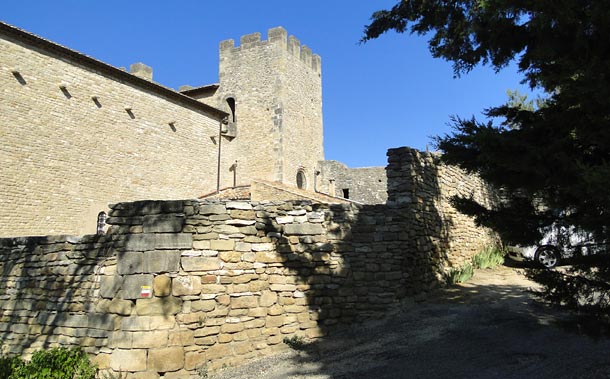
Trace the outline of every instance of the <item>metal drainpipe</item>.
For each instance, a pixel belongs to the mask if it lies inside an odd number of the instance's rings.
[[[216,193],[218,194],[220,191],[220,177],[221,159],[221,155],[222,133],[222,126],[228,124],[228,120],[226,117],[219,123],[218,144],[218,150],[217,171],[217,184]]]

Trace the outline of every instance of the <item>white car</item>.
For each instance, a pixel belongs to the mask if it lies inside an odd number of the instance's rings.
[[[592,233],[578,230],[574,227],[563,227],[551,226],[544,234],[543,238],[538,244],[531,246],[508,246],[508,257],[516,261],[532,261],[547,268],[552,268],[556,266],[563,260],[575,257],[592,255],[605,250],[609,246],[604,243],[594,242]]]

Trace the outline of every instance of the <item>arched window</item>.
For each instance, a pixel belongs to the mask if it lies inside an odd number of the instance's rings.
[[[107,214],[103,211],[98,213],[97,220],[96,234],[103,234],[105,233]]]
[[[304,172],[305,171],[301,169],[297,171],[296,181],[297,187],[300,189],[306,189],[307,187],[306,177]]]
[[[230,97],[226,99],[226,101],[229,107],[231,115],[230,121],[232,122],[236,122],[236,103],[234,98],[232,97]]]

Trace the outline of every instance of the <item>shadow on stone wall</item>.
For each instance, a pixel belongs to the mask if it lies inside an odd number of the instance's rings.
[[[442,208],[442,185],[434,158],[406,148],[389,153],[388,178],[388,205],[318,204],[300,201],[291,202],[173,201],[144,201],[111,205],[109,234],[102,236],[33,238],[0,240],[3,277],[0,288],[3,352],[17,354],[53,345],[81,346],[94,355],[101,368],[165,378],[187,378],[203,367],[215,369],[274,352],[285,338],[297,336],[330,341],[337,327],[382,316],[405,296],[422,296],[443,282],[443,271],[463,246],[452,246],[452,229],[459,229]]]

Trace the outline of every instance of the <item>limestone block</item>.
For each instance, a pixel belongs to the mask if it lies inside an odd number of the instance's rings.
[[[136,311],[139,316],[152,316],[161,315],[165,316],[170,315],[175,315],[182,310],[182,300],[172,296],[167,297],[146,299],[140,299],[136,300]]]
[[[127,332],[116,330],[109,334],[108,342],[108,346],[112,348],[118,348],[131,349],[133,341],[133,332]]]
[[[176,233],[181,231],[184,224],[185,218],[184,214],[157,214],[153,215],[145,215],[143,218],[143,233]]]
[[[107,354],[102,353],[95,355],[91,360],[92,363],[97,366],[100,370],[104,370],[110,367],[110,354]]]
[[[285,316],[281,315],[276,315],[278,316],[270,316],[266,317],[265,322],[266,320],[265,327],[268,328],[280,327],[285,324],[287,320]]]
[[[272,291],[263,291],[259,299],[259,303],[261,307],[269,307],[276,303],[277,301],[277,293]]]
[[[162,251],[150,251],[143,254],[142,272],[147,273],[152,273],[175,272],[179,271],[180,265],[180,258],[181,254],[180,251],[168,251],[164,250]]]
[[[117,293],[122,286],[123,278],[117,275],[111,276],[102,276],[100,280],[100,296],[103,298],[110,299],[114,298]]]
[[[285,224],[284,227],[284,233],[287,235],[314,235],[323,234],[325,231],[324,227],[320,224]]]
[[[131,332],[132,336],[132,348],[146,348],[148,349],[166,347],[168,343],[168,330],[156,330],[158,331],[135,332]]]
[[[251,245],[252,249],[252,251],[256,252],[265,251],[273,251],[275,248],[275,244],[271,243],[255,243]]]
[[[120,349],[116,349],[111,353],[110,362],[110,368],[116,371],[142,371],[146,370],[147,364],[147,351],[142,349],[134,349],[126,350]]]
[[[213,311],[216,307],[216,301],[214,300],[196,300],[192,302],[191,303],[191,310],[194,312],[206,312]]]
[[[188,233],[166,233],[158,234],[145,233],[141,234],[136,234],[128,235],[125,240],[125,251],[146,251],[158,249],[174,249],[183,250],[192,248],[192,234]]]
[[[178,331],[170,331],[169,333],[168,346],[189,346],[195,344],[194,337],[194,332],[191,330],[180,330]],[[187,370],[191,368],[186,367]],[[188,352],[186,356],[188,358]]]
[[[144,286],[148,286],[152,289],[153,281],[153,276],[149,274],[144,275],[131,275],[125,276],[122,287],[119,293],[120,298],[126,300],[131,300],[141,298],[142,288]]]
[[[129,317],[126,317],[121,320],[121,329],[125,331],[137,331],[160,330],[170,329],[174,327],[176,323],[174,317],[160,316],[133,316]]]
[[[124,252],[118,254],[117,274],[122,275],[134,274],[143,272],[143,253],[137,252]]]
[[[274,251],[262,251],[256,253],[256,262],[265,263],[281,263],[286,261],[287,259],[286,257]]]
[[[230,211],[229,212],[230,216],[235,219],[248,220],[253,220],[257,217],[255,211],[251,210],[232,210]],[[251,225],[253,224],[248,224]]]
[[[220,329],[221,333],[234,333],[242,331],[246,328],[245,327],[243,323],[227,323],[222,325],[221,325]]]
[[[123,316],[129,316],[132,311],[133,305],[132,301],[115,298],[109,303],[108,308],[109,313],[117,314]]]
[[[193,271],[209,271],[218,270],[222,268],[222,263],[219,258],[211,257],[205,257],[182,257],[181,263],[183,270],[188,272]]]
[[[225,251],[229,251],[234,249],[235,245],[235,241],[233,240],[212,240],[211,243],[211,248],[212,250]]]
[[[205,364],[205,354],[199,352],[193,351],[195,352],[186,352],[185,357],[185,361],[184,368],[187,370],[194,370],[199,367],[200,367]]]
[[[171,347],[159,349],[150,349],[148,352],[148,369],[153,371],[162,372],[168,372],[180,370],[184,367],[184,349],[181,347],[175,346],[177,347]]]
[[[231,201],[226,203],[226,208],[229,209],[248,210],[252,210],[253,208],[251,204],[247,202],[239,202]]]
[[[204,204],[206,205],[201,205],[199,209],[199,214],[202,215],[223,214],[227,213],[227,209],[226,209],[225,205],[219,204]]]
[[[175,296],[193,295],[197,295],[201,293],[201,289],[202,285],[201,281],[201,277],[197,276],[179,276],[172,279],[172,294]]]
[[[206,350],[206,358],[209,360],[213,360],[226,357],[232,356],[234,355],[232,347],[228,344],[221,344],[213,346]]]
[[[240,252],[234,251],[223,251],[219,253],[219,258],[225,262],[230,263],[237,263],[241,262],[242,258],[242,254]]]
[[[241,297],[234,298],[231,300],[231,304],[230,305],[232,309],[253,308],[256,308],[258,305],[258,300],[256,296],[239,296]]]
[[[226,220],[225,223],[226,225],[241,226],[248,226],[253,225],[257,222],[254,220],[253,220],[233,219],[229,220]]]
[[[158,275],[153,280],[153,290],[154,296],[161,297],[167,296],[171,294],[171,278],[166,275]]]
[[[140,371],[142,372],[137,372],[127,373],[125,377],[125,379],[159,379],[160,377],[158,373],[154,371]],[[109,376],[109,378],[113,378],[115,376]],[[119,375],[121,374],[117,374],[115,375]]]
[[[279,224],[288,224],[294,222],[294,217],[292,216],[279,216],[276,218],[276,222]]]

